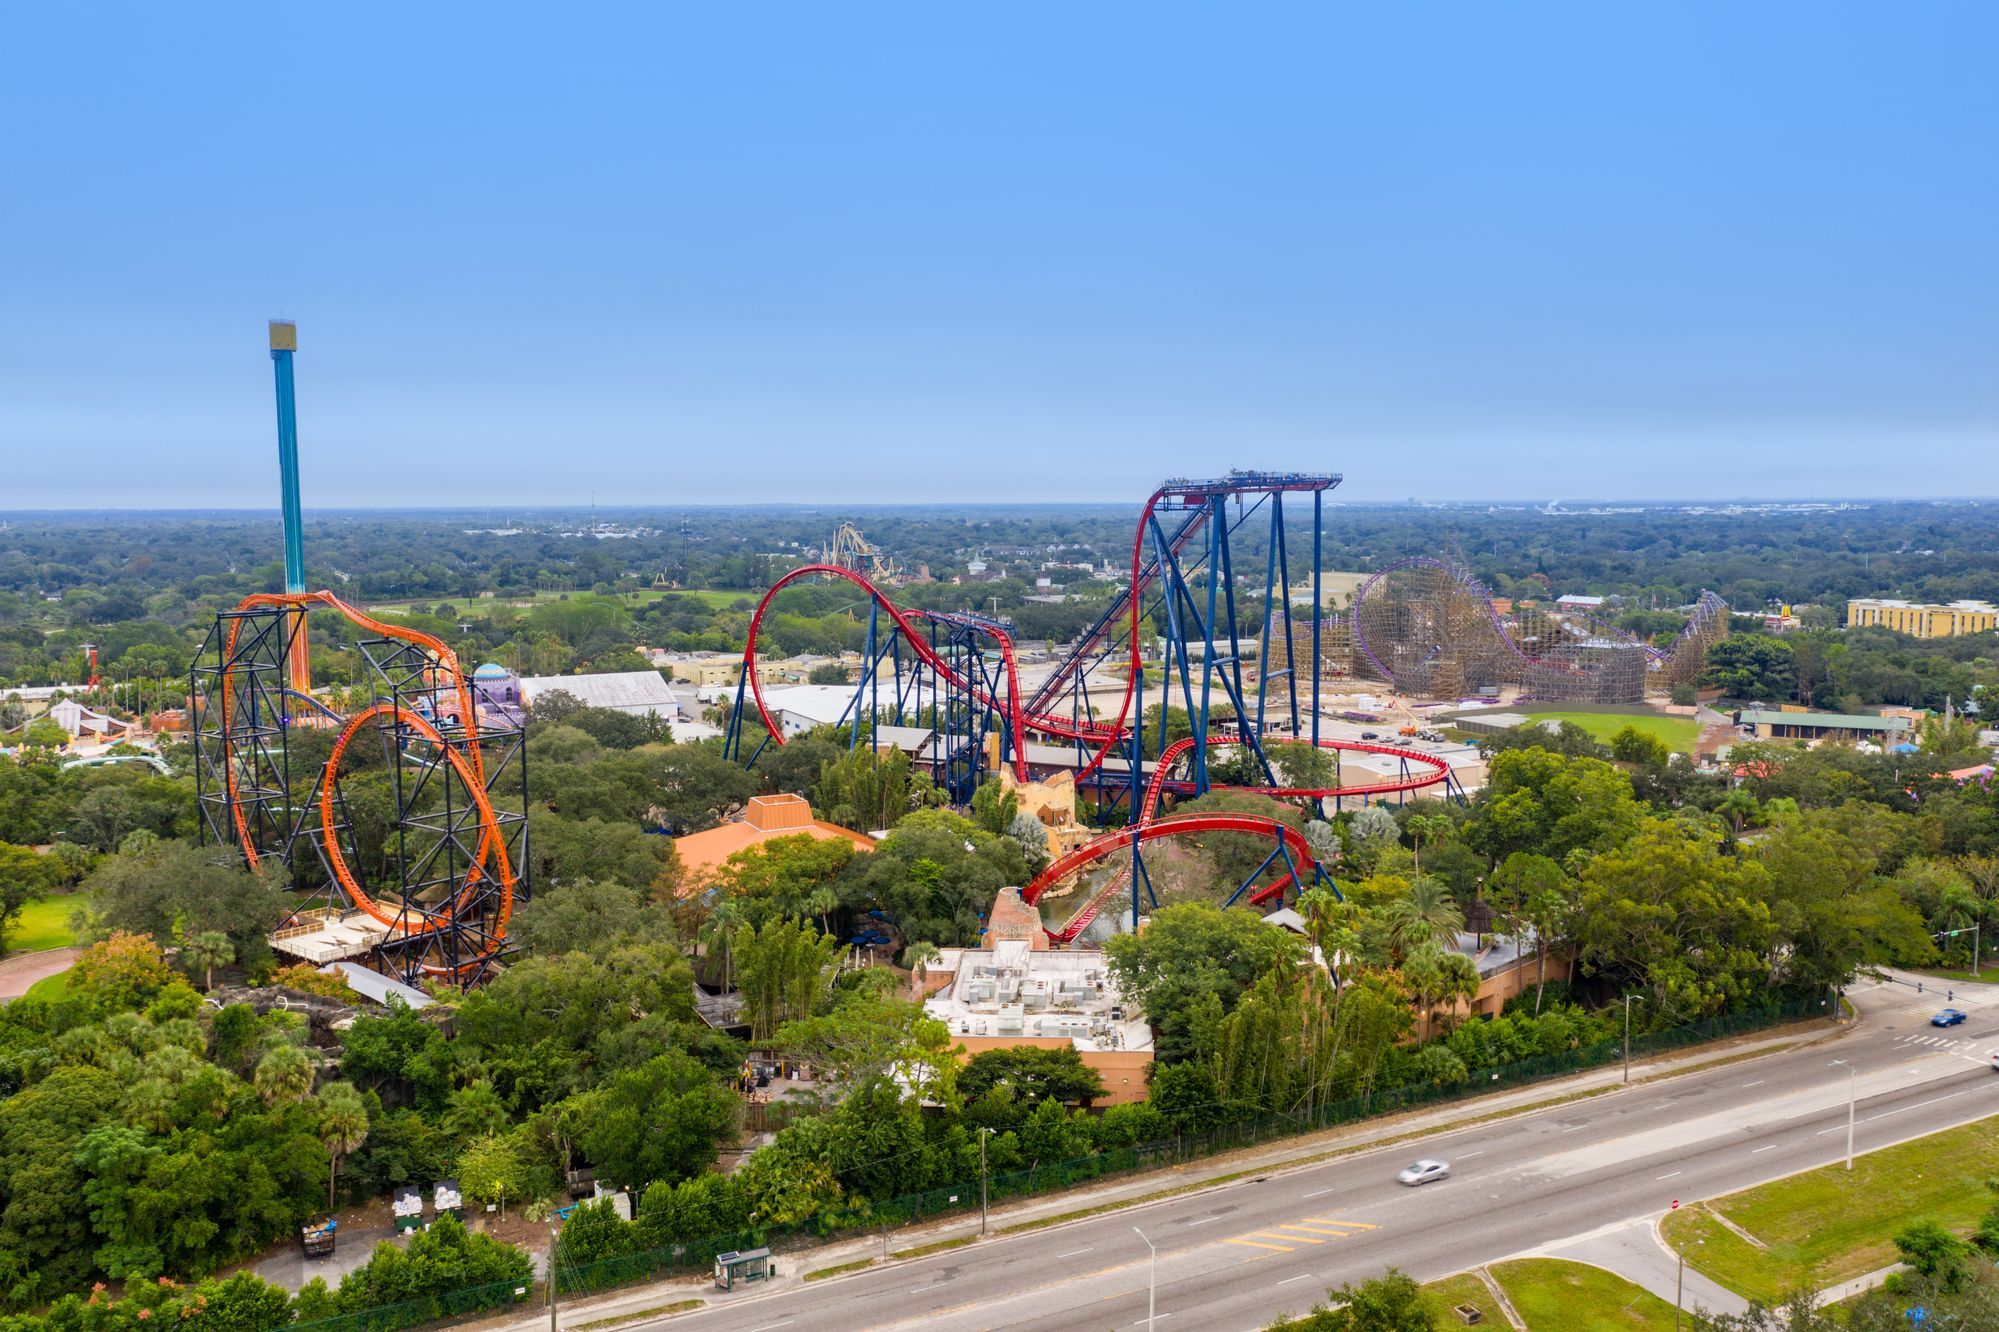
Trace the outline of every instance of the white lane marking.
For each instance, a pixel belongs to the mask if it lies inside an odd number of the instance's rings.
[[[776,1323],[764,1325],[751,1331],[753,1332],[768,1332],[772,1329],[790,1325],[797,1320],[787,1319]]]
[[[1325,1188],[1300,1196],[1306,1199],[1317,1197],[1335,1191],[1334,1188]]]
[[[1273,1284],[1278,1285],[1289,1284],[1296,1281],[1312,1279],[1313,1274],[1309,1273],[1305,1273],[1293,1277],[1284,1279]]]
[[[1904,1112],[1940,1103],[1968,1093],[1973,1088],[1967,1088],[1956,1092],[1858,1120],[1856,1124],[1867,1124]],[[1830,1128],[1819,1131],[1818,1136],[1844,1131],[1847,1125],[1836,1125]]]
[[[1774,1149],[1778,1144],[1772,1143],[1752,1150],[1752,1154],[1754,1154]]]
[[[1184,1225],[1191,1226],[1209,1223],[1223,1218],[1219,1214],[1185,1222]]]
[[[1661,1181],[1675,1177],[1685,1173],[1682,1171],[1675,1171],[1654,1178]]]
[[[1757,1080],[1743,1085],[1744,1089],[1756,1087],[1764,1084],[1765,1080]]]
[[[915,1288],[908,1292],[909,1294],[922,1293],[927,1291],[941,1288],[950,1283],[946,1282],[937,1282],[923,1287]]]
[[[1467,1159],[1484,1154],[1485,1148],[1473,1151],[1459,1154],[1459,1159]]]
[[[1055,1255],[1056,1258],[1064,1258],[1072,1256],[1077,1256],[1091,1251],[1092,1246],[1086,1246],[1086,1247],[1064,1253]]]

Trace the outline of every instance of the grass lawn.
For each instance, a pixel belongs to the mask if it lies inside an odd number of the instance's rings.
[[[1612,737],[1627,726],[1658,739],[1674,752],[1689,753],[1699,736],[1699,725],[1693,718],[1653,714],[1609,714],[1562,711],[1558,709],[1522,708],[1521,713],[1533,719],[1572,722],[1586,731],[1599,742],[1608,744]]]
[[[61,998],[67,993],[69,972],[61,972],[38,981],[29,987],[24,997],[53,1001]]]
[[[9,931],[8,947],[15,952],[37,951],[74,944],[75,937],[68,925],[69,916],[82,900],[75,895],[56,895],[30,900]]]
[[[1494,1265],[1491,1270],[1531,1332],[1665,1332],[1674,1326],[1674,1309],[1662,1300],[1608,1271],[1588,1265],[1552,1259],[1526,1259]]]
[[[1458,1305],[1469,1304],[1479,1309],[1483,1316],[1481,1326],[1505,1329],[1508,1325],[1498,1305],[1482,1281],[1475,1275],[1467,1273],[1424,1284],[1421,1290],[1439,1327],[1455,1327],[1463,1325],[1452,1311]]]
[[[1835,1164],[1705,1203],[1768,1245],[1762,1250],[1744,1241],[1698,1209],[1684,1209],[1668,1217],[1664,1229],[1668,1244],[1686,1250],[1689,1262],[1739,1294],[1772,1302],[1806,1279],[1821,1287],[1875,1270],[1897,1261],[1892,1236],[1918,1219],[1931,1218],[1958,1231],[1968,1230],[1995,1200],[1982,1184],[1999,1155],[1999,1116],[1857,1157],[1851,1173]]]

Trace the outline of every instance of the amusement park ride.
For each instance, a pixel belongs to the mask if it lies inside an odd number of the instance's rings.
[[[1327,610],[1323,590],[1324,499],[1339,475],[1234,471],[1218,479],[1166,481],[1139,511],[1125,585],[1032,691],[1023,686],[1009,620],[975,614],[899,607],[882,588],[898,571],[850,525],[839,531],[826,561],[790,571],[771,585],[752,617],[724,752],[746,764],[786,738],[767,707],[758,665],[761,628],[780,592],[803,579],[844,579],[867,599],[867,630],[860,677],[844,717],[852,745],[878,743],[881,724],[917,724],[935,733],[937,781],[961,805],[996,767],[1028,782],[1031,765],[1067,771],[1113,829],[1064,853],[1021,891],[1030,904],[1071,875],[1116,855],[1129,859],[1052,938],[1067,943],[1128,887],[1132,925],[1154,893],[1143,847],[1164,838],[1222,833],[1268,838],[1271,851],[1227,899],[1260,903],[1331,879],[1303,834],[1277,818],[1245,813],[1161,814],[1162,799],[1233,789],[1334,807],[1425,790],[1462,795],[1444,759],[1411,747],[1321,736],[1323,682],[1363,671],[1396,685],[1502,678],[1567,698],[1629,687],[1632,670],[1688,679],[1727,608],[1707,595],[1676,648],[1654,652],[1606,627],[1503,619],[1479,585],[1441,561],[1402,561],[1367,580],[1347,618]],[[271,323],[285,532],[286,592],[254,595],[218,617],[189,673],[200,835],[237,848],[252,868],[278,865],[304,900],[273,940],[306,957],[299,935],[339,939],[329,956],[357,957],[402,982],[477,983],[508,954],[508,917],[529,892],[526,756],[519,710],[491,706],[443,640],[373,619],[329,592],[306,591],[293,380],[294,326]],[[357,644],[373,697],[344,714],[310,694],[307,618],[330,610],[369,634]],[[1332,786],[1291,785],[1278,744],[1312,745],[1335,754]],[[1340,753],[1385,756],[1396,769],[1384,779],[1348,785],[1337,778]],[[1255,780],[1245,787],[1218,784],[1214,755],[1226,749]],[[1294,610],[1292,588],[1309,587],[1309,611]]]
[[[304,897],[280,937],[356,916],[365,918],[346,937],[363,939],[373,967],[408,984],[432,979],[465,986],[479,980],[506,954],[509,914],[528,894],[525,749],[518,720],[484,707],[454,652],[438,638],[375,620],[328,592],[305,592],[291,361],[296,342],[292,324],[272,323],[285,520],[287,592],[254,595],[218,617],[190,671],[197,798],[202,838],[238,847],[253,870],[274,863]],[[374,689],[371,702],[343,716],[309,694],[307,615],[328,609],[373,635],[357,643]],[[371,798],[385,791],[391,808],[351,808],[343,769],[371,767]],[[330,754],[305,736],[333,731]]]
[[[874,725],[921,721],[939,734],[939,782],[958,803],[968,802],[990,762],[1027,781],[1029,743],[1050,743],[1068,753],[1065,766],[1105,813],[1123,807],[1127,823],[1065,854],[1021,891],[1031,904],[1056,883],[1094,862],[1128,852],[1130,909],[1135,926],[1146,895],[1157,906],[1142,847],[1161,838],[1231,831],[1268,837],[1271,853],[1229,899],[1259,902],[1330,878],[1301,834],[1276,818],[1244,814],[1159,815],[1162,794],[1203,795],[1212,790],[1210,754],[1224,747],[1243,751],[1263,781],[1247,789],[1282,798],[1340,802],[1454,785],[1447,763],[1431,754],[1391,745],[1323,738],[1320,723],[1324,494],[1340,483],[1338,474],[1235,472],[1214,480],[1169,480],[1148,499],[1136,524],[1127,583],[1032,693],[1023,690],[1009,622],[984,616],[901,608],[866,576],[835,563],[804,566],[776,581],[754,613],[724,751],[746,763],[785,738],[766,705],[759,670],[759,630],[782,589],[807,578],[845,579],[867,596],[868,625],[860,678],[843,722],[853,722],[850,744],[875,743]],[[1287,785],[1267,748],[1283,741],[1390,756],[1401,770],[1392,780],[1309,789]],[[1294,586],[1287,499],[1310,505],[1309,613],[1294,613],[1289,594],[1264,595],[1253,612],[1238,605],[1238,554],[1260,568],[1265,591]],[[1107,899],[1102,891],[1054,939],[1072,939]],[[1176,707],[1185,713],[1192,734],[1169,742],[1165,720]],[[1149,735],[1145,715],[1151,699],[1162,705]],[[1282,870],[1274,882],[1260,883],[1265,870]]]

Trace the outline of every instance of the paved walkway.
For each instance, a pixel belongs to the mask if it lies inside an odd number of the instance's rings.
[[[0,960],[0,1003],[22,997],[34,983],[69,969],[80,952],[72,946],[18,954]]]
[[[1234,1152],[1092,1188],[1069,1191],[993,1206],[989,1221],[993,1231],[1130,1201],[1158,1193],[1259,1170],[1278,1171],[1319,1157],[1361,1149],[1410,1134],[1425,1133],[1499,1113],[1521,1110],[1585,1092],[1617,1087],[1623,1080],[1622,1066],[1615,1065],[1506,1092],[1464,1100]],[[731,1293],[717,1292],[704,1275],[672,1278],[564,1305],[560,1322],[565,1327],[648,1311],[679,1299],[699,1297],[711,1305],[727,1304],[801,1284],[807,1272],[881,1258],[885,1252],[973,1237],[979,1233],[979,1217],[975,1214],[895,1231],[885,1239],[879,1233],[777,1252],[774,1281]],[[1715,1061],[1764,1054],[1838,1036],[1851,1027],[1820,1022],[1794,1027],[1780,1034],[1737,1038],[1632,1063],[1633,1082],[1693,1069]],[[1717,1286],[1707,1307],[1719,1309],[1724,1296],[1739,1310],[1743,1303]],[[546,1314],[514,1326],[524,1329],[548,1327]],[[1696,1273],[1688,1272],[1690,1299]],[[1665,1255],[1670,1279],[1672,1257]]]
[[[1684,1290],[1679,1287],[1681,1276],[1677,1254],[1666,1246],[1658,1230],[1658,1216],[1619,1224],[1548,1246],[1525,1256],[1542,1256],[1586,1263],[1609,1270],[1669,1302],[1688,1310],[1699,1308],[1713,1313],[1738,1314],[1746,1311],[1749,1302],[1689,1266],[1684,1270]]]

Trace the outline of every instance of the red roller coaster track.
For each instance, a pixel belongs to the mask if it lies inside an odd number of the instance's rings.
[[[920,637],[912,621],[930,613],[900,608],[866,577],[839,565],[815,564],[790,571],[770,587],[751,617],[743,669],[756,711],[773,744],[787,743],[765,704],[756,655],[762,623],[778,593],[791,583],[816,575],[844,579],[865,593],[896,624],[922,664],[1008,718],[1015,741],[1013,763],[1017,780],[1027,780],[1023,740],[1027,729],[1098,746],[1077,775],[1079,780],[1100,765],[1111,749],[1123,741],[1136,688],[1137,670],[1128,669],[1117,721],[1081,723],[1045,712],[1027,712],[1022,703],[1012,637],[994,626],[979,627],[999,645],[1006,684],[1005,698],[996,698],[956,671]],[[1170,744],[1157,760],[1137,822],[1095,839],[1060,857],[1021,892],[1030,905],[1052,884],[1113,853],[1156,838],[1219,831],[1253,832],[1280,839],[1288,850],[1317,865],[1303,836],[1278,820],[1251,815],[1197,815],[1160,819],[1155,815],[1173,763],[1191,751],[1197,742],[1191,736]],[[1450,782],[1449,766],[1436,756],[1407,748],[1356,741],[1320,739],[1320,749],[1385,755],[1423,768],[1420,774],[1359,785],[1324,788],[1249,787],[1225,788],[1295,799],[1370,797],[1411,792]],[[1057,942],[1068,942],[1094,917],[1110,887],[1093,897],[1066,927],[1048,932]],[[1164,486],[1149,499],[1133,555],[1133,588],[1140,584],[1144,532],[1154,506],[1173,489]],[[1141,596],[1130,597],[1129,644],[1132,662],[1138,660]],[[1252,894],[1251,903],[1261,903],[1295,881],[1295,873]],[[1209,735],[1209,746],[1237,746],[1247,743],[1239,733]]]

